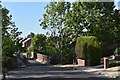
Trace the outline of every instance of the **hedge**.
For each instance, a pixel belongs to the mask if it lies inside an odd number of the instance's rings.
[[[89,63],[91,66],[94,65],[92,66],[100,64],[101,56],[101,44],[97,39],[96,37],[92,36],[80,36],[82,37],[78,37],[76,43],[75,50],[77,57],[77,58],[82,59],[90,60],[89,61]]]

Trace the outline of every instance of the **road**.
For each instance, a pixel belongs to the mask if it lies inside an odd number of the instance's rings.
[[[80,71],[82,70],[77,70],[70,68],[65,68],[57,67],[50,65],[43,65],[36,62],[32,60],[30,61],[32,64],[32,65],[28,67],[24,68],[17,69],[12,71],[9,71],[7,77],[8,80],[117,80],[115,79],[109,78],[101,76],[102,75],[98,75],[91,73],[87,73]]]

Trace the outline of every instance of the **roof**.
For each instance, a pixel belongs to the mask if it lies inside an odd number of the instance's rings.
[[[24,43],[28,41],[32,39],[30,38],[28,38],[21,43]]]

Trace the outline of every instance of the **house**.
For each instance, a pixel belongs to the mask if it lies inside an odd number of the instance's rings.
[[[43,64],[49,64],[50,60],[50,57],[46,55],[38,53],[32,52],[30,53],[23,53],[24,56],[28,58],[32,58],[37,59],[35,60]],[[22,47],[27,48],[31,45],[31,38],[25,38],[19,41],[22,43]]]
[[[26,39],[22,41],[22,43],[23,45],[21,46],[26,48],[30,46],[31,42],[31,38],[26,38]]]

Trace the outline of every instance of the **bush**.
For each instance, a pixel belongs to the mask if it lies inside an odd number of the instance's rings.
[[[82,37],[78,37],[76,43],[75,51],[77,56],[77,58],[90,60],[90,65],[96,65],[100,64],[101,52],[101,43],[97,41],[97,38],[93,36],[80,36]]]

